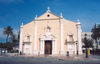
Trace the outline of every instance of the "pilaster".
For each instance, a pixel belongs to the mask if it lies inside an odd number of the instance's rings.
[[[77,25],[78,37],[78,54],[82,54],[82,40],[81,36],[82,30],[81,29],[81,25],[78,19]]]
[[[52,50],[52,54],[57,54],[56,45],[56,40],[52,40],[52,46],[53,46]]]
[[[37,15],[35,18],[35,22],[34,29],[35,27],[34,34],[34,44],[33,42],[34,46],[33,54],[36,55],[38,54],[37,47]]]
[[[19,54],[23,53],[22,52],[22,48],[23,42],[23,22],[20,28],[20,38],[19,49]]]
[[[61,48],[60,53],[61,55],[64,54],[64,50],[63,46],[64,48],[63,44],[64,46],[63,39],[63,23],[62,19],[63,17],[61,12],[61,15],[60,18],[61,16],[60,21],[60,34],[61,38],[60,36],[61,40],[60,39],[61,43]]]
[[[40,43],[40,54],[44,54],[44,40],[41,40]]]

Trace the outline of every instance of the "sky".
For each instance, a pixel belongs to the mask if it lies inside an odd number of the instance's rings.
[[[74,22],[77,22],[77,19],[79,19],[81,23],[82,27],[82,31],[85,32],[90,32],[94,25],[94,24],[98,23],[96,24],[100,23],[100,0],[0,0],[0,41],[5,41],[6,35],[3,34],[3,29],[9,25],[13,28],[14,33],[17,34],[18,30],[19,31],[21,23],[24,22],[22,23],[26,24],[34,20],[34,18],[37,14],[38,18],[40,16],[47,11],[48,6],[50,7],[50,11],[55,14],[59,16],[60,16],[60,13],[62,13],[64,18],[70,20]]]

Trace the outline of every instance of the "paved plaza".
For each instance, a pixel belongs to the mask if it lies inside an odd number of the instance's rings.
[[[0,56],[0,64],[100,64],[100,56],[96,55],[92,55],[88,58],[86,58],[82,56],[69,57],[63,56],[56,57],[46,56]]]

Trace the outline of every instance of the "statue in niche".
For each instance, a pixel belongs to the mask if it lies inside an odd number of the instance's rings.
[[[47,32],[50,32],[51,29],[48,25],[47,28]]]
[[[50,32],[51,28],[48,26],[47,26],[46,31],[46,35],[48,38],[51,33]]]

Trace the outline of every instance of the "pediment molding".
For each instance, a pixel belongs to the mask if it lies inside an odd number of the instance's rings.
[[[44,33],[46,34],[40,36],[40,39],[47,40],[53,40],[57,37],[49,32]]]

